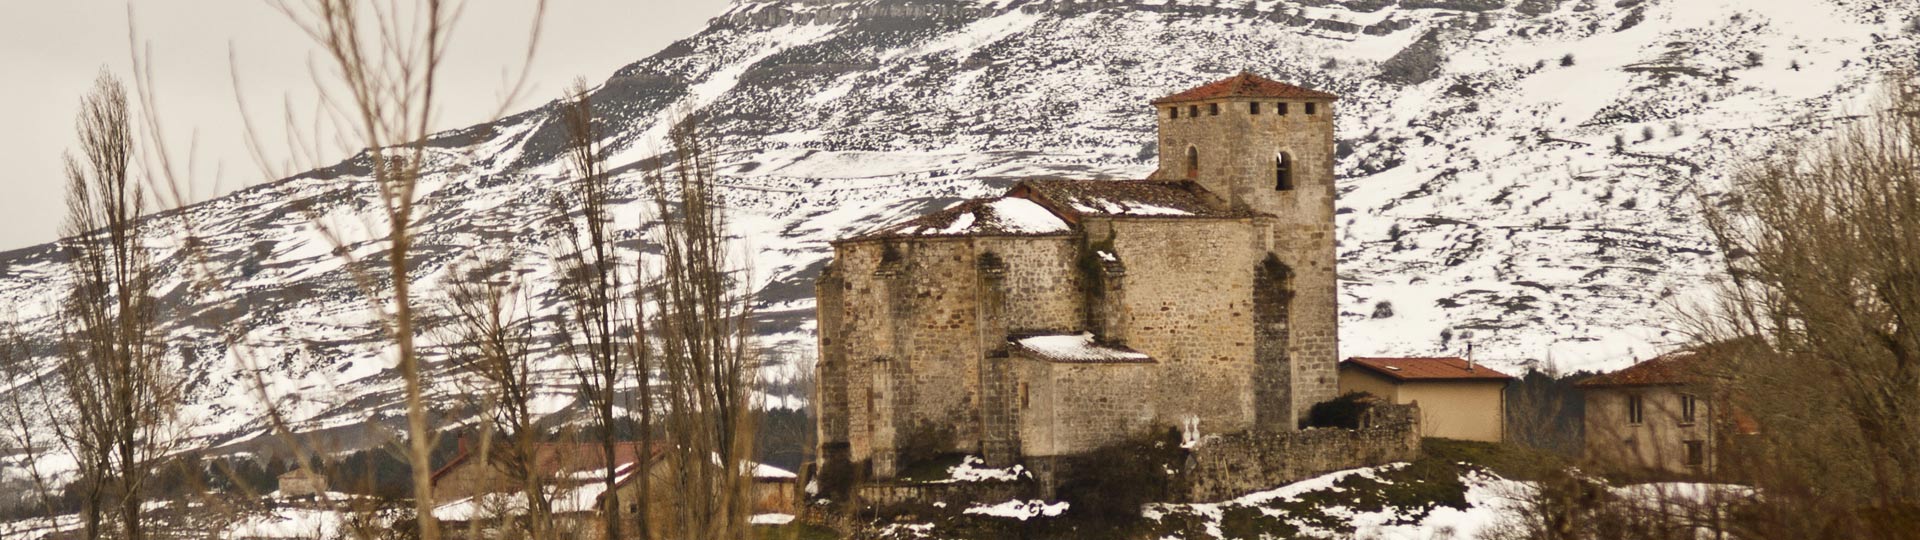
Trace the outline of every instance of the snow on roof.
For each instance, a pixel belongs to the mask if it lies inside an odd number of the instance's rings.
[[[773,466],[762,463],[753,463],[753,478],[763,480],[793,480],[797,479],[797,474],[778,467]]]
[[[1091,333],[1082,332],[1078,334],[1040,335],[1012,340],[1014,344],[1041,359],[1058,362],[1119,363],[1150,363],[1154,361],[1149,355],[1121,347],[1098,344]]]
[[[1061,234],[1069,232],[1068,223],[1044,207],[1028,199],[1016,197],[996,197],[969,200],[949,208],[881,229],[873,233],[853,238],[855,239],[902,237],[1016,236]]]

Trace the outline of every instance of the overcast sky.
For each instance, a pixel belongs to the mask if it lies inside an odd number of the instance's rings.
[[[268,180],[246,150],[237,98],[243,98],[265,140],[282,149],[286,138],[280,114],[288,102],[301,114],[314,110],[309,62],[319,60],[309,39],[265,0],[0,0],[0,251],[53,241],[62,218],[61,153],[74,146],[74,118],[80,98],[103,68],[131,82],[129,12],[141,47],[150,51],[156,95],[168,143],[176,155],[193,154],[192,195],[199,200]],[[577,76],[597,85],[614,71],[704,27],[705,21],[724,10],[727,0],[551,0],[530,75],[531,88],[508,110],[515,111],[556,98]],[[521,66],[534,9],[532,0],[472,0],[455,32],[441,84],[441,129],[483,122],[498,110],[509,72]],[[285,150],[269,150],[275,160],[287,159]]]

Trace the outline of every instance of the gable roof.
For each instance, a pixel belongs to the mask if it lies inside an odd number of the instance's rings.
[[[1512,380],[1510,376],[1481,364],[1472,364],[1460,357],[1410,357],[1400,358],[1378,357],[1353,357],[1341,364],[1364,369],[1398,381],[1451,381],[1472,380],[1499,381]]]
[[[1243,97],[1310,99],[1338,99],[1338,95],[1279,82],[1244,71],[1237,75],[1209,83],[1151,101],[1155,105],[1169,103]]]
[[[1069,233],[1070,229],[1067,222],[1053,212],[1029,199],[1011,196],[969,200],[939,211],[846,239],[851,240],[916,237],[1016,236],[1043,236]]]
[[[1246,217],[1259,214],[1234,211],[1212,201],[1213,195],[1197,183],[1189,181],[1133,180],[1071,180],[1034,179],[1023,181],[1009,191],[1009,196],[1026,196],[1064,216],[1071,223],[1088,216],[1107,217],[1194,218]]]

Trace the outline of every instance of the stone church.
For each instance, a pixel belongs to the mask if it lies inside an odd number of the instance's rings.
[[[820,456],[867,467],[872,479],[891,479],[916,452],[976,452],[992,464],[1077,454],[1160,430],[1178,428],[1212,434],[1294,430],[1311,405],[1335,397],[1337,352],[1333,164],[1335,95],[1244,73],[1151,101],[1158,123],[1159,170],[1144,180],[1026,180],[997,197],[970,200],[944,210],[833,243],[834,258],[817,282],[819,334],[818,391]]]

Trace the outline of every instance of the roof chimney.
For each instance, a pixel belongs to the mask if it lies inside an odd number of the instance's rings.
[[[1469,372],[1474,372],[1473,345],[1472,341],[1467,343],[1467,363],[1466,370]]]

